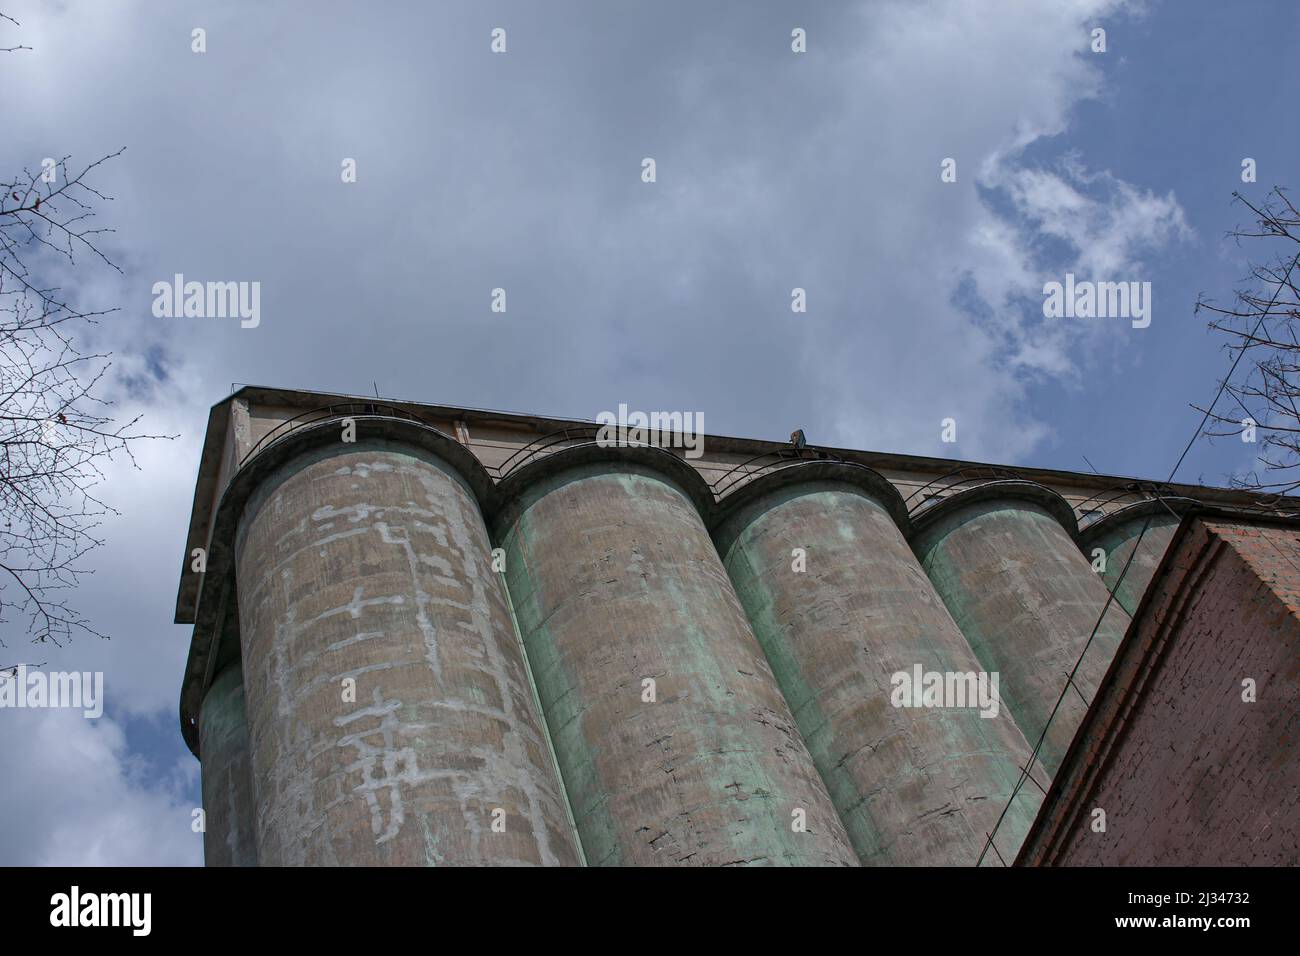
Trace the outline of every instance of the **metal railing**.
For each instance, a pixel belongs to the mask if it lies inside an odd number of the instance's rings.
[[[932,502],[941,500],[938,496],[943,492],[948,492],[965,485],[972,485],[996,480],[1019,479],[1024,477],[1008,469],[992,466],[962,466],[936,478],[912,492],[904,502],[910,516],[926,508]]]
[[[594,442],[602,426],[591,424],[574,424],[538,437],[518,449],[498,466],[488,468],[489,473],[499,480],[538,458],[567,446]]]
[[[1170,493],[1162,490],[1157,483],[1148,481],[1131,481],[1104,489],[1098,492],[1091,497],[1080,502],[1076,506],[1076,511],[1081,513],[1085,510],[1098,510],[1128,495],[1141,495],[1144,499],[1161,497]]]
[[[280,423],[261,438],[240,460],[240,468],[266,448],[300,428],[326,421],[348,418],[375,417],[396,418],[431,427],[437,427],[409,412],[392,405],[376,401],[352,401],[332,404],[304,411]]]
[[[783,448],[759,454],[735,464],[708,485],[716,502],[747,479],[799,463],[813,461],[829,461],[849,464],[853,463],[815,448],[808,446],[801,449]],[[587,444],[598,443],[600,431],[606,426],[579,424],[565,427],[538,437],[518,449],[499,465],[488,469],[495,479],[501,480],[533,461],[564,448]],[[677,454],[677,449],[650,442],[628,442],[620,437],[618,444],[658,448],[672,454]]]
[[[845,461],[810,447],[799,449],[791,447],[763,453],[736,464],[709,485],[716,499],[720,499],[744,480],[802,462],[819,460],[841,462]]]

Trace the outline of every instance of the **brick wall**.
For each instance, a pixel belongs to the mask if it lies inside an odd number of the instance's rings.
[[[1300,609],[1300,528],[1206,517],[1187,519],[1154,582],[1020,857],[1022,865],[1295,865],[1300,862]],[[1255,702],[1242,700],[1247,678],[1255,683]],[[1105,832],[1096,830],[1096,809],[1105,811]]]

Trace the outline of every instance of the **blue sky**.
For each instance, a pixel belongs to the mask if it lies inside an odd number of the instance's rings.
[[[102,211],[123,276],[87,267],[76,279],[85,300],[123,307],[88,343],[115,352],[111,390],[123,413],[143,411],[152,430],[178,435],[109,472],[105,494],[119,509],[80,603],[114,640],[84,641],[48,657],[50,668],[105,670],[108,714],[98,723],[51,712],[0,715],[0,753],[29,772],[0,778],[0,863],[201,862],[189,812],[198,805],[197,764],[180,743],[174,716],[189,629],[170,622],[206,410],[238,381],[383,396],[589,418],[614,407],[703,410],[709,431],[778,439],[801,426],[815,443],[1055,467],[1162,479],[1180,453],[1228,360],[1193,308],[1200,291],[1227,303],[1253,255],[1224,236],[1245,219],[1232,190],[1256,197],[1291,180],[1300,145],[1289,107],[1300,76],[1293,50],[1300,9],[1287,2],[1127,2],[721,3],[42,3],[0,0],[32,50],[0,58],[0,84],[12,104],[0,156],[5,171],[71,152],[74,165],[127,146],[98,182],[116,200]],[[1041,285],[1070,271],[1102,281],[1151,281],[1154,320],[1140,331],[1123,320],[1045,320]],[[192,279],[261,281],[262,324],[153,318],[151,285],[178,272]],[[1197,445],[1178,477],[1218,484],[1251,461],[1240,442]],[[957,418],[958,444],[940,443],[940,419]],[[489,312],[492,288],[508,289],[508,313]],[[508,53],[491,54],[489,32],[507,28]],[[807,289],[809,312],[790,313],[790,290]],[[790,52],[790,29],[807,29],[808,53]],[[940,183],[942,158],[957,159],[958,182]],[[1089,30],[1106,28],[1107,52],[1089,51]],[[1258,183],[1240,182],[1242,158],[1258,161]],[[341,183],[342,158],[357,158],[358,182]],[[656,158],[658,182],[640,182],[644,156]],[[193,27],[207,29],[207,53],[191,52]]]
[[[1224,233],[1249,221],[1247,211],[1230,201],[1234,189],[1254,201],[1273,186],[1295,183],[1296,126],[1285,121],[1287,96],[1300,80],[1300,66],[1285,52],[1300,23],[1300,8],[1254,0],[1227,6],[1207,3],[1152,4],[1148,16],[1109,36],[1116,59],[1107,62],[1108,95],[1080,104],[1067,134],[1036,145],[1030,155],[1049,157],[1064,149],[1078,149],[1095,169],[1106,169],[1127,182],[1159,192],[1173,191],[1196,238],[1150,258],[1157,298],[1157,318],[1141,338],[1131,362],[1099,367],[1079,393],[1048,386],[1034,391],[1033,402],[1058,413],[1058,440],[1031,457],[1036,463],[1065,468],[1085,468],[1074,448],[1077,441],[1101,472],[1165,478],[1200,418],[1187,404],[1208,402],[1229,363],[1220,335],[1206,330],[1207,315],[1193,315],[1196,294],[1203,291],[1225,306],[1263,247],[1238,244]],[[1179,473],[1179,479],[1217,484],[1252,460],[1239,442],[1219,440],[1212,446],[1198,442]],[[1240,162],[1245,155],[1259,161],[1258,182],[1240,183]]]

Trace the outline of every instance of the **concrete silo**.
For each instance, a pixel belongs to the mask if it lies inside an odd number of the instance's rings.
[[[975,674],[982,667],[920,566],[903,533],[909,522],[901,498],[891,484],[869,468],[846,463],[808,462],[785,466],[751,481],[724,500],[715,533],[718,548],[808,746],[863,864],[971,865],[976,862],[1031,753],[1012,716],[1003,708],[989,718],[970,708],[895,706],[896,673],[911,676],[918,665],[926,672]],[[1022,789],[998,832],[997,847],[1004,858],[1013,859],[1036,811],[1041,794],[1032,786]]]
[[[1167,497],[1138,502],[1120,509],[1088,526],[1079,536],[1079,547],[1091,562],[1094,558],[1094,549],[1101,549],[1105,558],[1105,568],[1102,578],[1108,589],[1114,591],[1116,599],[1128,614],[1133,615],[1177,529],[1183,513],[1195,503],[1192,499]]]
[[[532,462],[508,477],[499,488],[505,508],[493,523],[506,554],[509,589],[587,860],[592,865],[857,864],[852,848],[729,581],[700,513],[710,509],[709,491],[693,468],[665,451],[646,448],[606,448],[586,443]]]
[[[986,852],[984,844],[1063,690],[1034,780],[1049,783],[1139,601],[1187,498],[1236,511],[1271,507],[1247,492],[846,450],[714,435],[696,459],[657,448],[599,448],[593,422],[246,385],[212,408],[203,440],[174,619],[193,627],[178,707],[182,736],[201,763],[208,864],[964,864],[1010,860],[1042,792],[1024,784]],[[1074,513],[1054,488],[1104,508],[1149,494],[1078,532]],[[941,492],[908,516],[891,483]],[[1108,598],[1113,602],[1071,689],[1066,681]],[[999,717],[969,692],[996,672]],[[746,481],[716,504],[712,488],[744,471]],[[909,670],[922,699],[895,699]],[[1148,527],[1122,585],[1115,584],[1147,519]],[[957,494],[950,482],[962,475],[985,483]],[[930,699],[933,676],[943,675],[941,698]],[[1108,559],[1093,571],[1093,549]]]
[[[357,419],[355,442],[342,441],[339,420],[303,427],[268,446],[237,474],[223,500],[216,538],[238,523],[233,552],[239,586],[240,635],[246,688],[249,750],[257,799],[256,833],[262,864],[359,864],[396,865],[573,864],[580,861],[500,579],[491,566],[491,547],[478,501],[491,490],[481,467],[460,445],[433,429],[395,419]]]
[[[1002,696],[1032,748],[1043,732],[1064,688],[1065,693],[1038,755],[1050,775],[1056,771],[1128,625],[1130,616],[1113,600],[1075,676],[1074,689],[1067,688],[1067,680],[1106,606],[1109,591],[1075,543],[1076,523],[1071,507],[1055,492],[1031,481],[995,480],[958,492],[914,516],[913,548],[960,629],[987,670],[999,672]]]
[[[206,866],[256,866],[258,862],[254,825],[256,806],[247,746],[248,738],[242,672],[237,659],[220,670],[204,697],[198,727],[201,751],[203,755],[201,785],[205,815],[204,858]]]

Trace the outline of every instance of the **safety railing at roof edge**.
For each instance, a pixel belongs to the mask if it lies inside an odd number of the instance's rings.
[[[781,448],[758,454],[731,466],[708,486],[718,501],[748,479],[803,462],[819,460],[855,464],[851,461],[830,454],[813,446],[807,446],[801,449]],[[601,425],[572,425],[540,436],[518,449],[500,465],[487,468],[496,478],[501,479],[536,458],[569,445],[596,441]],[[961,485],[1000,479],[1017,479],[1023,477],[1013,470],[991,466],[964,466],[933,479],[907,498],[909,513],[914,513],[929,500],[915,501],[918,497],[934,489],[946,491]],[[1130,492],[1120,490],[1116,498]],[[1103,492],[1083,504],[1092,503]]]
[[[437,427],[409,412],[392,405],[376,401],[353,401],[327,405],[307,410],[283,421],[264,435],[241,459],[240,467],[271,445],[299,428],[335,419],[369,417],[384,417],[401,419],[432,427]]]
[[[909,514],[915,515],[929,504],[937,504],[944,496],[937,494],[960,486],[1001,479],[1021,479],[1025,477],[1011,470],[992,466],[964,466],[935,479],[913,492],[906,500]],[[1142,495],[1138,500],[1156,499],[1173,494],[1153,481],[1132,481],[1103,489],[1089,498],[1071,505],[1082,529],[1103,518],[1109,513],[1109,506],[1128,496]],[[935,488],[936,494],[925,494]]]
[[[499,465],[487,467],[488,472],[499,480],[504,478],[534,459],[558,449],[558,447],[595,441],[602,426],[591,424],[574,424],[538,437],[522,446]]]
[[[1019,479],[1024,477],[1011,470],[993,466],[962,466],[934,479],[912,492],[904,501],[909,514],[914,515],[933,501],[937,503],[933,496],[964,485],[1004,479]]]
[[[845,461],[813,447],[801,449],[786,448],[762,453],[733,465],[709,485],[716,501],[746,478],[751,477],[804,461],[824,460]],[[535,459],[564,447],[597,441],[602,426],[581,424],[566,427],[536,438],[520,448],[498,466],[487,469],[498,479],[502,479]],[[646,443],[675,454],[678,449]]]
[[[1124,502],[1120,507],[1148,500],[1156,500],[1171,495],[1156,482],[1146,481],[1130,481],[1101,490],[1089,498],[1073,505],[1081,531],[1107,516],[1114,511],[1109,506],[1135,495],[1140,496],[1133,500]]]
[[[267,447],[298,428],[328,420],[350,417],[388,417],[401,419],[432,427],[436,425],[402,408],[381,401],[350,401],[326,405],[304,411],[280,423],[260,439],[241,459],[241,467]],[[745,479],[803,461],[820,460],[848,461],[809,446],[803,449],[783,448],[757,455],[735,465],[709,485],[718,500]],[[557,446],[595,441],[601,426],[593,424],[574,424],[539,437],[518,449],[500,465],[486,468],[498,481],[536,457],[558,450]],[[936,478],[912,492],[905,500],[909,514],[915,514],[934,499],[926,494],[932,490],[948,491],[959,486],[983,481],[1022,478],[1015,471],[994,466],[963,466]],[[1094,520],[1104,518],[1106,507],[1127,495],[1138,494],[1154,499],[1176,493],[1156,482],[1134,481],[1106,489],[1074,505],[1075,513],[1084,519],[1092,510],[1102,512]],[[1300,516],[1300,500],[1294,510],[1279,507],[1283,495],[1278,501],[1245,508],[1263,514],[1290,517]]]
[[[276,441],[299,428],[335,419],[368,416],[394,417],[436,427],[409,412],[387,403],[362,401],[329,404],[304,411],[280,423],[260,439],[242,458],[241,466]],[[537,458],[569,446],[597,441],[602,426],[594,424],[573,424],[538,437],[516,450],[498,466],[485,466],[490,475],[499,481]],[[734,466],[710,486],[717,497],[746,477],[772,470],[772,466],[780,463],[791,464],[806,460],[828,460],[832,457],[810,448],[800,451],[785,449],[763,453]],[[765,459],[771,459],[763,465],[755,464]],[[674,448],[663,449],[672,453]]]
[[[734,465],[709,485],[716,499],[721,499],[724,495],[746,479],[801,462],[822,460],[849,463],[844,460],[809,446],[800,449],[792,448],[783,448],[759,454]]]
[[[1181,498],[1189,497],[1159,482],[1147,481],[1132,481],[1099,492],[1090,498],[1075,504],[1075,510],[1080,518],[1081,530],[1106,517],[1115,510],[1107,507],[1128,496],[1139,495],[1137,499],[1122,503],[1122,507],[1142,501],[1159,500],[1165,498]],[[1281,507],[1278,500],[1236,506],[1243,510],[1263,515],[1282,517],[1297,517],[1300,501],[1295,502],[1296,507],[1289,510]],[[1089,521],[1083,520],[1091,514],[1095,516]]]

